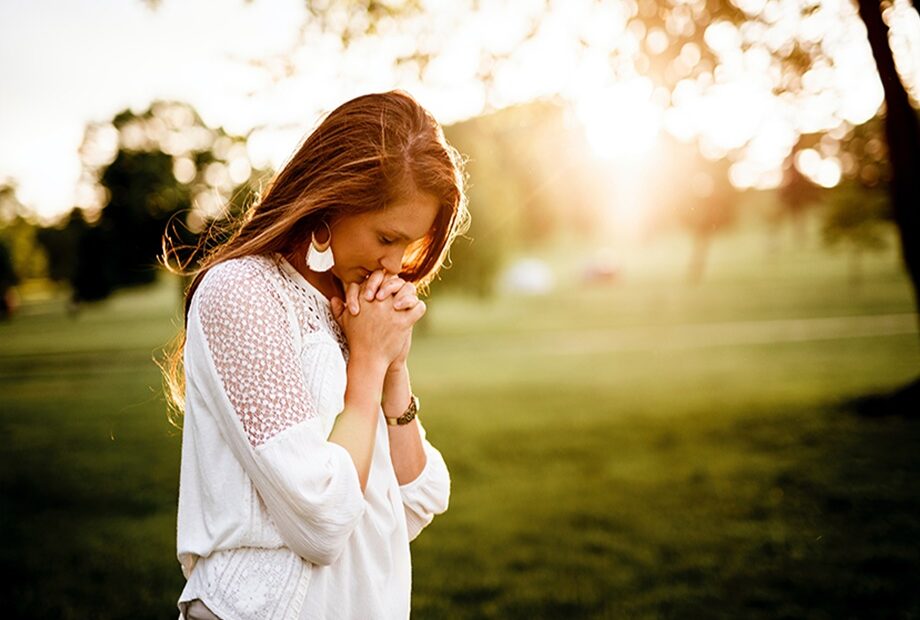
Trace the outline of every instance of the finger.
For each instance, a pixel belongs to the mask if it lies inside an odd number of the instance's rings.
[[[418,299],[418,303],[410,310],[408,310],[409,316],[413,323],[418,321],[425,314],[427,307],[424,301]]]
[[[420,301],[414,291],[408,291],[402,290],[395,296],[394,309],[399,310],[405,310],[413,308]]]
[[[396,297],[394,307],[397,309],[406,309],[414,306],[418,298],[416,286],[412,282],[408,282],[396,293]]]
[[[392,276],[385,280],[378,291],[376,297],[378,300],[382,300],[391,295],[401,290],[407,283],[398,276]]]
[[[410,310],[416,306],[421,301],[416,297],[409,297],[409,298],[398,300],[394,303],[394,310],[401,311]]]
[[[369,301],[373,300],[378,288],[384,280],[385,274],[384,270],[376,270],[368,277],[363,286],[364,298]]]
[[[359,312],[359,304],[360,288],[358,284],[354,282],[349,282],[346,291],[346,303],[352,315],[357,315]]]
[[[330,304],[333,316],[336,321],[340,323],[342,318],[343,313],[345,308],[342,300],[337,297],[330,298]]]

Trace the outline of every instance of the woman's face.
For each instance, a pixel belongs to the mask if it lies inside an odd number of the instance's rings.
[[[371,272],[381,268],[392,274],[397,274],[401,271],[403,256],[408,245],[424,237],[433,226],[439,207],[437,198],[430,193],[424,192],[393,203],[381,210],[342,217],[331,226],[332,236],[331,247],[335,263],[331,271],[344,285],[353,282],[361,283]]]

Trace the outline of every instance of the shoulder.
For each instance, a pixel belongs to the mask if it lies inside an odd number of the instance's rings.
[[[281,298],[279,294],[277,284],[279,277],[276,263],[271,257],[263,255],[248,255],[225,260],[209,268],[203,277],[195,294],[201,308],[225,308],[241,305],[250,306],[257,303],[269,303],[273,300],[280,302]]]
[[[207,281],[214,283],[236,282],[250,280],[263,280],[271,276],[273,271],[276,271],[276,265],[273,259],[265,255],[247,255],[222,261],[209,268],[202,281],[202,286]]]

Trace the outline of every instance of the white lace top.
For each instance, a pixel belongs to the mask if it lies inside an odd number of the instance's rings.
[[[418,479],[399,486],[390,457],[387,426],[380,409],[372,463],[365,494],[361,490],[356,468],[346,448],[327,440],[337,414],[344,408],[348,346],[325,297],[279,254],[230,259],[211,268],[202,279],[190,305],[184,356],[186,383],[177,523],[177,556],[187,583],[178,600],[179,620],[184,620],[185,603],[199,597],[221,620],[276,619],[388,619],[409,617],[411,582],[409,543],[434,517],[448,509],[450,477],[440,452],[428,442],[420,420],[418,425],[427,461]]]

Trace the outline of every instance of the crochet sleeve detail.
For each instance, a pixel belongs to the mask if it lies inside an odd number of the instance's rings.
[[[280,432],[317,414],[316,406],[308,393],[294,344],[294,334],[287,308],[265,269],[252,261],[240,260],[230,264],[221,264],[212,268],[207,285],[199,287],[199,312],[202,326],[216,368],[235,411],[252,446],[257,447]]]
[[[331,564],[340,556],[368,506],[353,459],[345,447],[328,440],[316,395],[311,392],[299,349],[306,347],[295,315],[268,264],[257,258],[243,257],[215,265],[201,281],[190,306],[186,348],[187,393],[194,415],[212,415],[221,431],[221,438],[201,438],[203,447],[209,441],[224,440],[242,466],[265,505],[268,517],[287,547],[309,562],[321,565]]]

